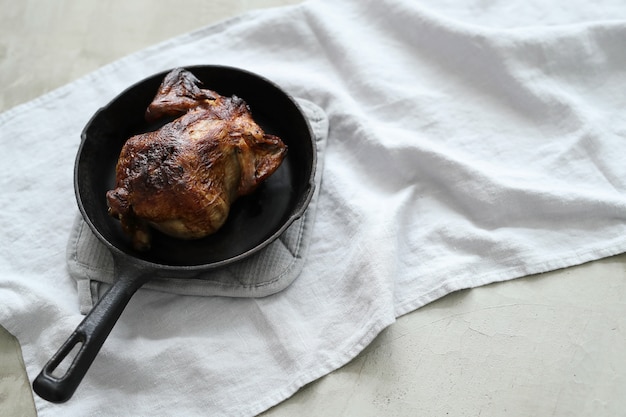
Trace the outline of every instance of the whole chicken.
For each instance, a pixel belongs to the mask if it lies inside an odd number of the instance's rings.
[[[130,137],[122,148],[116,167],[116,185],[106,195],[110,215],[119,219],[125,233],[131,237],[134,248],[138,250],[149,250],[151,238],[150,226],[170,236],[183,239],[198,239],[216,232],[226,221],[231,205],[238,197],[250,193],[279,167],[287,152],[287,147],[278,136],[265,133],[253,119],[247,104],[237,96],[225,97],[213,91],[200,88],[201,82],[186,69],[175,69],[166,75],[156,95],[146,111],[145,118],[151,122],[167,116],[176,118],[157,130]]]

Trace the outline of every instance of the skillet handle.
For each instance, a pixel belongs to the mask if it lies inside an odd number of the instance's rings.
[[[131,272],[120,275],[112,286],[91,310],[67,340],[43,368],[33,382],[33,389],[40,397],[51,402],[59,403],[64,402],[71,398],[124,309],[134,293],[141,287],[146,280],[142,274],[135,272]],[[61,376],[52,375],[56,368],[66,359],[71,361],[65,373]],[[81,345],[73,359],[67,357],[77,345]]]

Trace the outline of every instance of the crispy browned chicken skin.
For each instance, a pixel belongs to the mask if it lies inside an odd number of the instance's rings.
[[[110,214],[120,219],[123,230],[131,236],[135,249],[146,250],[150,247],[150,226],[176,238],[189,239],[202,238],[217,231],[225,222],[232,204],[237,197],[251,192],[279,167],[288,149],[279,137],[265,133],[253,119],[246,103],[236,96],[224,97],[211,90],[201,89],[199,80],[187,70],[177,69],[167,74],[145,116],[149,122],[165,116],[178,117],[158,130],[130,137],[123,147],[116,168],[116,186],[106,194]]]

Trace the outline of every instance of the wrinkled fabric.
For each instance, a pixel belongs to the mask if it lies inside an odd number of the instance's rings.
[[[240,298],[184,296],[141,288],[131,301],[71,401],[57,406],[35,397],[39,415],[172,415],[251,416],[279,403],[305,384],[347,363],[397,318],[451,292],[603,258],[626,250],[626,139],[626,120],[621,116],[626,104],[626,22],[623,2],[607,0],[591,3],[577,0],[564,6],[542,2],[501,1],[317,0],[295,6],[250,13],[161,43],[115,62],[50,93],[0,115],[2,176],[0,322],[20,340],[29,379],[33,378],[81,320],[76,285],[65,267],[65,248],[77,210],[73,193],[72,170],[80,132],[93,113],[130,84],[161,70],[193,64],[221,64],[245,68],[271,79],[293,95],[316,103],[328,115],[329,131],[322,181],[308,254],[300,276],[283,291],[265,298]]]

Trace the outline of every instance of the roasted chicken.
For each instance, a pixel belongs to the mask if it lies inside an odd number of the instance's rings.
[[[149,250],[151,238],[150,226],[176,238],[189,239],[202,238],[215,232],[225,223],[231,206],[238,197],[250,193],[279,167],[288,149],[279,137],[265,133],[253,119],[247,104],[239,96],[225,97],[213,91],[201,88],[201,82],[187,70],[177,69],[167,74],[145,113],[146,120],[152,122],[167,116],[174,119],[157,130],[130,137],[122,148],[116,168],[116,188],[107,192],[106,196],[110,214],[120,220],[124,232],[132,238],[133,246],[139,250]]]

